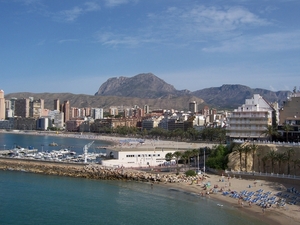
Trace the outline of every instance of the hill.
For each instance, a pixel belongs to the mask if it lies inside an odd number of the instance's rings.
[[[252,98],[254,94],[259,94],[265,98],[269,102],[278,102],[280,106],[285,101],[287,97],[291,92],[289,91],[279,91],[275,92],[264,89],[260,89],[258,88],[252,89],[246,86],[242,85],[235,84],[235,85],[226,84],[219,87],[213,87],[200,90],[190,93],[195,96],[203,99],[207,104],[219,109],[234,109],[241,105],[245,103],[245,99]]]

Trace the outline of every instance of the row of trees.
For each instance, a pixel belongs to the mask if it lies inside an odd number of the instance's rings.
[[[269,141],[277,140],[275,139],[284,141],[289,142],[289,135],[292,130],[293,132],[293,127],[286,123],[279,127],[284,131],[283,137],[278,131],[278,128],[275,126],[270,125],[266,127],[266,130],[262,132],[262,136],[268,137]],[[299,141],[298,139],[297,137],[297,141]]]
[[[175,159],[177,169],[177,173],[179,172],[179,168],[178,166],[180,160],[185,166],[185,168],[187,163],[189,168],[190,168],[191,164],[191,160],[193,160],[194,164],[195,167],[196,165],[197,159],[200,159],[196,157],[198,157],[203,156],[205,153],[204,149],[194,149],[192,150],[187,150],[183,152],[181,151],[176,151],[173,153],[167,153],[165,156],[166,161],[170,161],[174,159]]]
[[[287,175],[291,175],[291,168],[293,168],[293,174],[296,175],[297,168],[300,168],[300,159],[295,157],[295,150],[292,148],[287,149],[285,152],[277,152],[274,150],[270,150],[266,153],[263,153],[262,149],[260,149],[260,146],[252,144],[235,144],[230,146],[224,145],[217,145],[212,148],[198,149],[188,150],[183,152],[181,151],[177,151],[173,153],[167,153],[165,157],[167,161],[172,161],[170,160],[175,159],[177,168],[180,160],[186,167],[187,163],[189,168],[191,164],[191,159],[193,159],[193,162],[197,162],[197,157],[203,157],[204,151],[207,156],[206,166],[216,169],[226,170],[229,159],[229,154],[233,153],[239,155],[239,163],[240,171],[243,171],[243,168],[248,173],[249,157],[251,155],[252,163],[252,167],[251,171],[254,172],[256,167],[258,168],[258,172],[267,172],[274,173],[276,166],[278,167],[277,171],[280,174],[287,170]],[[271,171],[267,171],[267,167],[268,163],[271,167]],[[254,163],[257,162],[257,165]]]
[[[257,161],[258,172],[267,172],[267,164],[269,163],[271,166],[271,173],[274,173],[275,165],[278,164],[278,173],[280,174],[284,172],[284,166],[288,167],[287,168],[287,174],[290,175],[291,173],[291,165],[293,162],[294,176],[298,165],[300,165],[300,159],[295,157],[295,150],[292,148],[287,149],[285,152],[278,152],[273,149],[264,154],[258,145],[245,143],[247,144],[240,144],[236,145],[233,149],[234,153],[239,155],[239,159],[240,171],[242,171],[244,167],[247,173],[248,167],[248,157],[250,153],[252,157],[252,171],[255,171],[255,161]],[[260,167],[262,162],[262,168]]]
[[[122,135],[136,136],[146,138],[158,138],[165,139],[182,140],[186,140],[197,141],[195,140],[211,141],[220,143],[224,143],[226,139],[226,131],[224,128],[216,127],[217,128],[211,127],[207,127],[200,131],[199,131],[194,128],[188,128],[187,130],[179,129],[171,130],[173,131],[162,129],[164,128],[156,127],[149,131],[145,129],[143,130],[136,127],[119,126],[115,128],[111,128],[103,127],[99,129],[99,133],[115,134]]]
[[[124,135],[137,136],[147,138],[147,137],[152,138],[171,139],[196,141],[197,140],[207,141],[220,143],[224,143],[226,140],[226,129],[219,127],[205,127],[203,130],[199,131],[192,127],[185,130],[182,129],[168,130],[158,127],[156,127],[150,130],[142,129],[135,127],[120,126],[113,128],[109,128],[104,126],[100,128],[99,127],[98,132],[101,133],[113,134]],[[267,126],[265,130],[261,133],[261,137],[268,137],[269,141],[278,140],[289,142],[289,133],[294,129],[288,124],[284,124],[281,128],[284,132],[283,136],[280,135],[276,126]]]

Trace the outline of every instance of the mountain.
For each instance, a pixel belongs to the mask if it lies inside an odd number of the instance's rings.
[[[6,99],[17,98],[23,98],[34,97],[34,99],[44,99],[45,103],[45,108],[53,110],[54,99],[60,99],[61,104],[62,102],[69,99],[71,107],[94,107],[107,109],[111,106],[119,106],[130,107],[137,105],[141,107],[147,104],[152,109],[169,109],[188,110],[188,103],[191,101],[197,101],[199,110],[205,105],[219,109],[225,109],[232,110],[245,103],[245,99],[252,98],[254,94],[259,94],[265,98],[268,102],[278,102],[281,106],[283,101],[286,101],[287,97],[291,92],[289,91],[280,91],[274,92],[269,90],[256,88],[252,89],[246,86],[237,84],[225,84],[220,87],[215,87],[207,88],[191,92],[188,90],[177,90],[171,85],[151,73],[143,73],[129,78],[125,77],[111,78],[102,84],[94,96],[90,95],[63,93],[12,93],[5,96]]]
[[[118,77],[111,78],[101,85],[99,89],[95,94],[95,96],[112,96],[135,97],[151,99],[164,98],[169,98],[182,96],[190,94],[190,91],[185,90],[181,91],[175,89],[174,86],[167,83],[153,74],[151,73],[143,73],[132,77]]]
[[[265,98],[269,102],[278,102],[280,106],[285,101],[287,97],[291,92],[289,91],[279,91],[275,92],[264,89],[260,89],[258,88],[252,89],[249,87],[242,85],[236,84],[234,85],[226,84],[219,87],[215,87],[207,88],[192,92],[190,93],[193,95],[204,100],[207,104],[216,108],[220,109],[234,109],[241,105],[245,103],[245,99],[249,99],[253,97],[254,94],[259,94]]]

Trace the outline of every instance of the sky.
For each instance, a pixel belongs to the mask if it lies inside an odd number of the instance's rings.
[[[187,89],[193,91],[213,87],[219,87],[225,84],[239,84],[254,88],[261,88],[274,91],[300,89],[300,0],[86,0],[0,0],[0,87],[6,94],[18,92],[49,93],[68,93],[94,95],[102,84],[112,77],[132,77],[141,73],[152,73],[179,90]]]

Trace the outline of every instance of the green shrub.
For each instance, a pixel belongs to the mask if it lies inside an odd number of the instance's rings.
[[[196,176],[196,172],[193,170],[189,170],[185,172],[185,175],[188,176]]]

